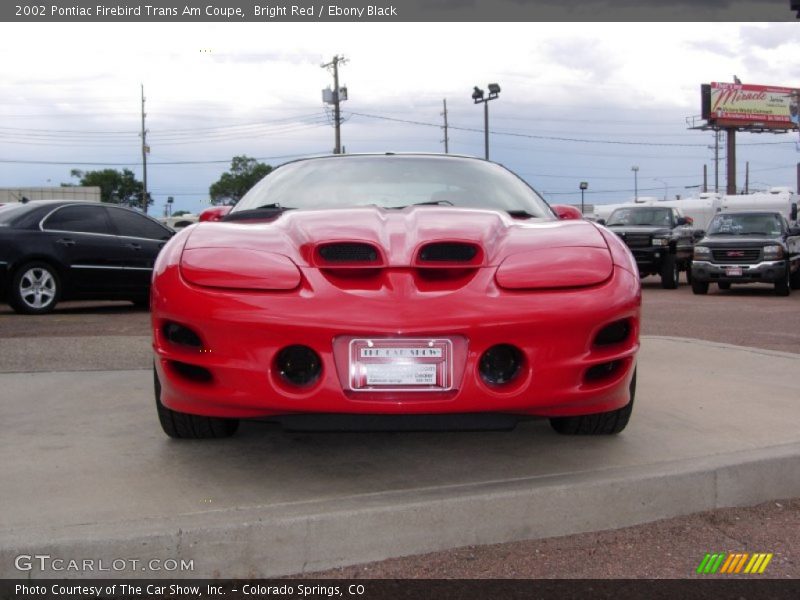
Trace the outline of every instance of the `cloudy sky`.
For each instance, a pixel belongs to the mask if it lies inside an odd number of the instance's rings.
[[[689,130],[686,119],[700,114],[700,83],[732,80],[735,73],[744,83],[800,87],[800,24],[791,23],[625,23],[516,23],[255,23],[179,24],[127,23],[66,24],[0,23],[0,175],[0,187],[41,186],[70,182],[70,169],[131,168],[141,179],[140,85],[144,84],[149,146],[148,183],[159,214],[168,195],[175,197],[175,207],[197,211],[207,206],[208,187],[228,168],[232,156],[244,154],[274,165],[294,157],[331,152],[334,142],[331,118],[321,100],[321,90],[333,82],[329,72],[319,66],[337,53],[350,59],[341,69],[341,82],[349,88],[341,137],[347,152],[392,151],[443,151],[442,99],[448,99],[450,152],[483,156],[483,110],[471,101],[472,86],[498,82],[503,90],[490,105],[491,157],[516,171],[553,202],[580,202],[579,181],[588,181],[587,203],[622,201],[634,196],[633,165],[638,166],[639,195],[665,196],[696,194],[705,164],[714,183],[713,133]],[[745,163],[749,161],[751,186],[795,185],[798,135],[738,135],[739,188],[744,184]],[[720,162],[720,185],[724,187],[724,162]]]

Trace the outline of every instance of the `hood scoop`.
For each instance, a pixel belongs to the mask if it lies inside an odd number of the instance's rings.
[[[314,250],[314,265],[320,268],[343,268],[366,267],[375,268],[384,266],[385,262],[379,248],[371,243],[343,241],[319,244]]]
[[[446,242],[435,242],[424,245],[420,250],[417,257],[419,266],[444,266],[444,264],[462,266],[476,266],[482,264],[483,253],[481,249],[478,245],[471,243],[444,241]]]

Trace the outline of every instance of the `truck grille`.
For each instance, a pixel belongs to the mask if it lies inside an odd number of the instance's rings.
[[[650,234],[631,234],[629,233],[622,236],[623,241],[631,248],[636,248],[649,247],[651,243]]]
[[[712,250],[714,261],[720,263],[735,263],[739,264],[746,263],[755,263],[759,261],[761,254],[761,248],[721,248]]]

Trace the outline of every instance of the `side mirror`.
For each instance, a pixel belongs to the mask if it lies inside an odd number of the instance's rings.
[[[679,217],[676,222],[678,227],[679,226],[684,226],[690,224],[687,217]]]
[[[800,236],[800,227],[790,227],[788,231],[788,235],[793,236]]]
[[[693,237],[695,241],[699,241],[701,239],[706,236],[706,231],[704,230],[694,230],[693,233]]]
[[[798,217],[798,207],[797,203],[792,203],[791,206],[790,216],[790,220],[796,222]]]
[[[556,214],[559,220],[579,220],[583,218],[581,211],[577,208],[567,205],[552,205],[551,209],[552,208]]]
[[[605,225],[606,224],[606,220],[602,218],[598,218],[596,222],[601,225]]]

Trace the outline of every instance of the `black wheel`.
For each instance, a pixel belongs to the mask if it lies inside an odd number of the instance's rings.
[[[800,267],[799,265],[796,271],[790,275],[790,287],[792,290],[796,290],[800,289]]]
[[[679,279],[679,264],[674,255],[668,254],[663,260],[660,271],[661,283],[662,288],[667,289],[674,289],[678,287]]]
[[[720,290],[729,290],[731,287],[731,283],[729,282],[718,282],[717,284]]]
[[[630,399],[627,405],[619,409],[602,413],[570,417],[558,417],[549,419],[551,426],[557,433],[567,435],[610,435],[619,433],[624,430],[628,423],[633,409],[636,387],[636,369],[634,371],[629,388],[629,395]]]
[[[791,279],[790,272],[787,265],[786,273],[785,274],[780,281],[775,281],[775,291],[776,295],[781,296],[789,296],[791,291]]]
[[[200,416],[174,411],[164,406],[160,401],[161,387],[157,373],[154,367],[154,386],[156,407],[160,423],[163,430],[169,437],[181,439],[201,439],[230,437],[238,430],[239,420]]]
[[[61,286],[59,277],[54,267],[46,262],[35,261],[24,264],[16,270],[12,279],[9,297],[9,303],[16,312],[27,314],[44,314],[52,311],[59,299],[61,292]]]
[[[709,282],[704,281],[692,280],[692,288],[693,294],[700,295],[704,295],[708,293],[709,286]]]

